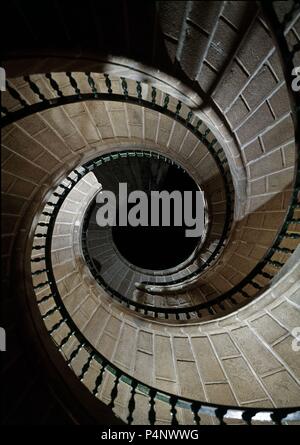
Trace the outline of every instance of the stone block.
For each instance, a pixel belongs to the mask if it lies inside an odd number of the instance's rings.
[[[170,339],[171,338],[159,335],[155,335],[155,349],[154,347],[155,355],[155,374],[157,378],[161,378],[170,380],[175,382],[175,376],[173,359]]]
[[[240,91],[246,82],[248,78],[244,71],[240,67],[235,61],[231,67],[215,95],[215,100],[219,105],[222,110],[225,110],[234,100],[238,95]]]
[[[265,156],[258,159],[249,165],[250,176],[253,178],[260,177],[281,170],[282,166],[282,158],[280,150],[277,150]]]
[[[249,184],[250,191],[250,195],[258,195],[266,193],[267,189],[266,182],[266,178],[259,178],[259,179],[252,181]]]
[[[248,85],[243,92],[243,96],[247,102],[251,109],[253,109],[263,101],[265,97],[269,95],[275,87],[277,83],[275,79],[268,66],[269,65],[264,65],[259,71],[252,79]]]
[[[213,38],[206,56],[206,60],[218,71],[222,69],[229,55],[233,52],[237,45],[239,41],[238,35],[236,31],[228,24],[224,20],[219,20],[217,28],[214,34]]]
[[[297,150],[295,146],[295,142],[294,141],[282,147],[282,149],[284,164],[287,167],[295,167],[296,160],[296,156]],[[293,169],[292,168],[288,175],[292,178],[290,180],[294,179],[292,175]]]
[[[127,122],[125,114],[125,111],[111,111],[111,113],[110,113],[114,131],[115,136],[122,137],[128,137],[128,133]]]
[[[232,341],[228,333],[223,333],[219,334],[211,335],[211,339],[214,346],[219,357],[220,358],[228,357],[229,356],[238,355],[240,354],[238,350]]]
[[[272,347],[274,350],[289,368],[300,381],[300,351],[295,351],[292,347],[296,339],[292,336],[288,336]]]
[[[188,18],[190,19],[209,34],[211,33],[218,17],[218,15],[222,6],[219,2],[215,1],[203,1],[200,8],[197,3],[192,3],[192,6],[188,14]]]
[[[205,400],[205,397],[202,385],[199,376],[195,362],[179,361],[176,363],[178,375],[181,395],[187,397],[199,400]]]
[[[181,67],[188,77],[193,80],[197,78],[199,71],[199,62],[203,57],[205,53],[208,43],[208,39],[207,35],[195,27],[188,23],[185,34],[183,44],[183,48],[180,55],[180,60],[179,60]]]
[[[274,401],[277,407],[298,406],[300,398],[300,387],[290,375],[287,371],[282,371],[263,378],[264,385]]]
[[[178,360],[194,361],[194,359],[188,337],[173,337],[173,341],[175,358]]]
[[[49,128],[47,128],[47,129],[39,133],[35,136],[35,139],[43,145],[51,152],[55,155],[60,159],[62,159],[70,154],[70,150],[69,149],[62,140],[58,137],[54,131]]]
[[[149,140],[154,141],[156,140],[156,136],[158,121],[158,115],[155,113],[145,110],[145,138]]]
[[[97,141],[99,141],[100,138],[95,125],[89,115],[85,112],[85,113],[79,115],[73,118],[73,122],[76,124],[77,128],[81,134],[85,138],[88,143],[93,143]]]
[[[290,116],[277,123],[267,132],[262,137],[265,150],[268,151],[272,150],[277,147],[285,143],[294,138],[294,128],[292,120]]]
[[[119,341],[117,347],[114,358],[114,360],[120,364],[125,368],[130,369],[133,367],[134,359],[136,348],[136,337],[137,331],[134,327],[124,324]]]
[[[205,390],[207,394],[207,398],[210,403],[214,403],[228,405],[235,405],[236,403],[234,396],[230,387],[227,383],[221,383],[217,384],[206,384],[205,386]]]
[[[17,127],[15,127],[6,137],[4,142],[5,146],[9,148],[16,153],[21,155],[25,157],[26,159],[30,160],[34,160],[38,155],[42,154],[44,150],[42,146],[34,139],[27,135],[24,131]]]
[[[217,77],[217,74],[215,70],[209,65],[208,65],[205,60],[202,65],[200,73],[198,76],[198,82],[201,88],[206,92],[210,89],[211,89]]]
[[[258,135],[265,129],[275,121],[268,106],[266,103],[263,103],[247,120],[237,131],[236,133],[242,145],[246,144],[250,139]]]
[[[245,42],[238,53],[238,57],[248,72],[252,74],[255,70],[262,62],[267,56],[270,52],[273,47],[273,42],[271,37],[259,21],[260,20],[256,20],[249,33]]]
[[[24,198],[12,196],[7,194],[3,194],[5,195],[2,195],[2,199],[1,208],[3,213],[6,213],[16,215],[20,214],[26,201],[25,200]]]
[[[187,132],[186,128],[181,125],[182,124],[176,123],[173,130],[169,146],[174,150],[179,151],[180,148],[184,138]]]
[[[137,347],[139,350],[147,352],[150,354],[154,353],[153,352],[153,337],[152,333],[147,332],[142,330],[139,330],[138,334],[138,338]]]
[[[63,107],[55,107],[57,108],[50,109],[42,112],[42,115],[45,119],[62,138],[64,138],[71,134],[75,133],[75,127],[71,120],[65,111]]]
[[[234,27],[239,28],[244,24],[245,20],[250,18],[256,9],[256,4],[252,2],[248,2],[244,4],[242,9],[240,3],[235,1],[228,1],[225,5],[222,15],[231,23]]]
[[[105,356],[108,360],[112,360],[113,353],[116,343],[116,339],[114,338],[110,335],[106,333],[104,333],[101,337],[98,343],[97,347],[100,353]]]
[[[261,337],[262,336],[267,343],[271,344],[287,333],[286,329],[285,329],[272,318],[268,314],[251,321],[251,324]]]
[[[122,322],[121,320],[114,316],[111,316],[105,328],[105,332],[117,338],[118,335],[121,328]]]
[[[226,118],[227,118],[232,128],[234,128],[242,122],[249,112],[249,111],[244,101],[240,98],[238,98],[230,109],[226,114]]]
[[[269,192],[273,192],[280,191],[287,187],[287,186],[291,184],[293,177],[294,169],[292,168],[289,170],[285,169],[274,174],[270,175],[267,176],[267,191]]]
[[[205,383],[220,381],[225,381],[226,379],[216,357],[207,337],[192,337],[191,341],[194,352],[195,358],[201,373],[202,379]]]
[[[281,323],[287,328],[291,330],[296,327],[300,327],[300,310],[294,306],[293,306],[286,301],[285,301],[276,306],[275,308],[271,309],[271,312],[275,319],[276,319]]]
[[[255,372],[260,375],[277,370],[282,367],[282,366],[262,343],[248,327],[241,327],[230,332],[235,341],[250,363]]]
[[[154,366],[153,361],[153,356],[150,354],[137,349],[136,354],[134,370],[134,376],[142,381],[151,385],[152,385],[153,381]]]
[[[28,116],[25,118],[18,121],[18,126],[25,130],[25,131],[31,135],[34,135],[39,132],[45,129],[47,124],[44,122],[38,114],[35,114],[31,116]]]
[[[47,152],[45,152],[35,160],[35,162],[39,167],[44,169],[48,171],[49,173],[54,170],[61,166],[61,163],[54,157],[49,153]]]
[[[229,380],[238,399],[238,402],[241,403],[249,402],[257,399],[266,398],[266,394],[258,382],[245,361],[242,357],[233,358],[223,359],[222,362]]]
[[[289,112],[290,108],[289,98],[287,90],[285,83],[281,88],[274,93],[269,99],[269,102],[274,113],[276,118],[280,118],[281,117]]]
[[[1,177],[1,188],[2,192],[6,192],[9,190],[16,180],[16,177],[5,172],[2,172]]]

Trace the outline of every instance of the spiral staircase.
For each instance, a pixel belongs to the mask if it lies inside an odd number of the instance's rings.
[[[300,322],[300,296],[299,93],[292,89],[292,69],[300,65],[300,1],[255,2],[225,1],[195,2],[146,2],[142,9],[136,2],[86,2],[82,5],[46,1],[42,10],[33,2],[6,5],[7,31],[14,25],[22,39],[8,41],[3,60],[7,75],[6,91],[2,93],[2,264],[3,276],[2,323],[8,339],[2,370],[5,386],[1,417],[4,424],[148,424],[152,425],[291,424],[300,423],[300,353],[294,347]],[[173,167],[187,174],[205,194],[205,231],[191,251],[174,264],[161,268],[162,247],[157,243],[157,264],[134,264],[118,248],[113,230],[95,225],[96,196],[103,185],[113,191],[122,180],[143,189],[164,176]],[[182,247],[174,238],[173,253],[179,255]],[[147,260],[150,246],[142,252]]]

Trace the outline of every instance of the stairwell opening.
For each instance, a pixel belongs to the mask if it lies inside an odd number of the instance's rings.
[[[182,225],[176,225],[175,216],[175,204],[174,199],[170,198],[169,224],[165,225],[163,218],[163,200],[159,199],[159,226],[151,223],[154,210],[151,204],[151,192],[168,192],[171,196],[172,192],[179,192],[180,197],[184,196],[184,192],[192,192],[191,218],[196,219],[196,192],[200,190],[193,178],[178,164],[168,158],[154,153],[150,156],[145,156],[142,151],[132,151],[133,157],[118,157],[111,162],[109,172],[106,165],[95,168],[94,173],[105,190],[113,191],[116,197],[116,225],[110,228],[98,227],[98,231],[111,230],[113,243],[119,254],[131,264],[141,269],[154,270],[164,270],[174,268],[189,259],[194,253],[201,240],[202,236],[187,236],[187,232],[191,227],[185,216],[184,199],[182,197],[181,213]],[[126,184],[128,195],[134,191],[141,191],[146,194],[148,203],[147,210],[147,225],[133,226],[129,224],[123,226],[120,220],[120,213],[125,211],[127,216],[139,201],[133,203],[127,202],[120,204],[119,200],[120,196],[119,183]],[[95,217],[95,212],[91,210],[90,215],[91,219]],[[96,197],[93,206],[97,207]],[[95,229],[92,235],[95,236]],[[96,222],[91,220],[92,224]]]

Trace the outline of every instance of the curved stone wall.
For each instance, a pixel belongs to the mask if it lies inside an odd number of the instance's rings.
[[[300,381],[299,366],[300,352],[294,349],[296,334],[293,330],[300,325],[300,278],[299,247],[290,259],[269,290],[247,306],[230,315],[215,320],[199,323],[174,323],[164,320],[155,321],[146,317],[141,317],[113,301],[94,281],[81,257],[79,241],[79,227],[73,225],[74,240],[61,234],[66,223],[64,216],[66,210],[62,208],[57,218],[52,255],[55,275],[60,293],[70,314],[85,336],[105,357],[126,372],[138,379],[155,387],[184,396],[213,403],[259,407],[298,406],[300,398]],[[62,327],[54,336],[58,343],[66,334]],[[46,322],[49,329],[57,321],[54,313]],[[79,370],[85,359],[84,351],[76,361]],[[70,341],[63,349],[65,355],[75,347]],[[69,213],[74,222],[78,219],[77,208]],[[123,408],[127,410],[127,402],[130,395],[127,387],[127,394]],[[45,308],[45,312],[51,308],[51,300]],[[45,295],[42,290],[38,295],[39,300]],[[71,194],[75,196],[78,192],[74,189]],[[35,280],[40,283],[41,277]],[[75,199],[70,196],[71,202]]]
[[[105,151],[107,145],[117,147],[121,144],[136,146],[142,144],[163,152],[177,160],[196,178],[211,197],[211,215],[216,217],[212,227],[212,236],[216,238],[223,228],[219,221],[224,214],[225,196],[215,177],[217,173],[217,168],[205,148],[191,133],[178,123],[163,115],[133,105],[115,102],[96,102],[77,103],[44,111],[38,115],[28,117],[6,128],[3,138],[3,153],[4,213],[12,223],[17,221],[28,203],[41,184],[49,181],[48,174],[66,171],[66,165],[78,165],[79,161]],[[229,243],[217,264],[202,274],[196,289],[192,291],[192,299],[203,301],[228,290],[249,273],[271,245],[283,221],[290,197],[290,188],[281,184],[280,190],[269,195],[261,193],[261,206],[236,223]],[[291,184],[294,166],[287,172],[281,156],[283,150],[278,147],[276,158],[278,162],[277,168],[283,173],[284,180]],[[53,75],[60,83],[64,94],[71,93],[67,76],[62,73]],[[28,101],[32,100],[27,85],[18,80],[13,84]],[[37,77],[35,79],[42,93],[47,97],[52,93],[46,87],[44,80]],[[81,74],[74,74],[82,92],[87,91],[88,84]],[[5,237],[8,257],[14,237],[8,223],[9,231]],[[264,175],[268,177],[268,172],[273,171],[273,163],[266,157]],[[106,89],[103,75],[96,75],[99,91]],[[285,239],[282,247],[294,248],[297,244],[297,240]],[[112,90],[121,93],[120,81],[112,80]],[[272,259],[279,261],[286,258],[286,253],[275,253]],[[272,274],[277,272],[273,265],[267,265],[265,271]],[[246,292],[251,296],[256,294],[257,290],[249,285]],[[142,86],[145,97],[149,97],[150,91],[146,84]],[[135,83],[128,80],[129,95],[135,87]],[[170,99],[170,108],[176,110],[176,101]],[[5,106],[12,111],[15,105],[6,101]],[[261,276],[259,284],[264,285],[267,281]],[[157,100],[163,101],[163,94],[159,92]],[[239,303],[244,303],[244,297],[237,297]],[[258,155],[259,165],[264,162]],[[294,231],[298,231],[297,224]],[[250,195],[248,203],[252,200]]]

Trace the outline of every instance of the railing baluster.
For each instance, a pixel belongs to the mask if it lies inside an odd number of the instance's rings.
[[[149,402],[150,406],[148,416],[148,418],[150,425],[154,425],[156,420],[155,403],[155,397],[157,392],[155,389],[151,388],[149,391],[149,395],[150,399]]]
[[[176,406],[178,399],[176,396],[171,396],[169,401],[171,406],[170,413],[171,411],[171,418],[172,416],[171,425],[173,426],[177,426],[178,424],[177,416],[176,415],[177,413]]]
[[[202,122],[202,121],[203,120],[199,119],[195,127],[194,128],[194,132],[198,133],[197,132],[199,131],[199,127],[201,126]]]
[[[71,337],[71,336],[75,334],[75,331],[70,330],[66,336],[62,339],[59,345],[59,349],[60,351],[63,347],[68,341]]]
[[[88,358],[88,359],[84,365],[82,369],[81,374],[79,376],[79,380],[82,381],[83,381],[84,377],[88,370],[90,366],[92,360],[95,356],[95,354],[93,353],[91,353]]]
[[[25,108],[29,106],[29,105],[21,96],[18,91],[13,88],[7,81],[6,84],[7,89],[11,96],[19,102],[21,106]]]
[[[85,74],[86,74],[88,81],[90,87],[93,93],[95,98],[99,97],[98,96],[98,93],[95,83],[94,79],[92,77],[90,72],[86,72]]]
[[[33,288],[34,290],[39,289],[46,286],[50,284],[50,282],[48,281],[44,282],[43,282],[33,286]]]
[[[74,186],[76,185],[76,181],[68,176],[67,175],[66,179],[69,180],[73,187]]]
[[[41,92],[39,88],[35,82],[34,83],[30,77],[31,76],[24,76],[24,80],[29,84],[30,88],[33,92],[34,94],[38,96],[39,99],[43,102],[48,102],[48,101],[44,95]]]
[[[188,113],[186,120],[186,123],[190,123],[193,116],[193,112],[190,110]]]
[[[137,385],[137,381],[136,380],[132,380],[131,383],[131,396],[129,401],[128,406],[129,413],[127,419],[128,424],[131,425],[133,420],[133,413],[135,409],[135,397]]]
[[[139,103],[142,99],[142,90],[141,81],[136,81],[136,86],[137,96],[139,100]]]
[[[120,371],[118,370],[116,370],[116,378],[115,378],[113,387],[111,393],[111,400],[107,407],[110,407],[112,410],[114,407],[115,399],[117,398],[118,392],[118,386],[121,375],[122,375]]]
[[[79,353],[82,348],[83,348],[85,344],[83,343],[79,343],[77,347],[77,348],[74,349],[71,354],[68,360],[67,361],[68,366],[70,366],[72,362]]]
[[[36,233],[35,232],[34,237],[41,238],[48,236],[47,235],[47,233],[43,234],[44,233]]]
[[[294,233],[287,233],[287,231],[284,235],[284,237],[294,239],[298,239],[300,238],[300,234]]]
[[[151,94],[152,100],[152,105],[156,105],[156,97],[157,93],[156,88],[152,86],[152,90]]]
[[[49,225],[49,223],[41,222],[40,221],[37,225],[37,226],[44,227],[48,227]]]
[[[270,417],[276,425],[282,425],[282,420],[285,416],[286,418],[286,413],[280,410],[277,411],[272,413]]]
[[[291,249],[283,247],[275,246],[277,247],[272,248],[271,251],[277,252],[275,251],[281,252],[287,254],[292,254],[294,251]]]
[[[49,81],[50,85],[55,92],[56,92],[59,97],[63,97],[64,96],[58,85],[58,84],[52,76],[51,73],[46,73],[45,76]]]
[[[271,279],[273,278],[273,275],[269,273],[263,271],[262,270],[259,274],[266,278]]]
[[[241,289],[239,290],[241,291],[239,291],[243,297],[248,298],[250,298],[250,296],[245,290]]]
[[[226,425],[226,423],[224,421],[224,416],[225,416],[227,412],[227,408],[222,407],[218,407],[215,411],[215,414],[218,419],[220,423],[220,425]]]
[[[101,365],[101,369],[100,373],[96,379],[95,384],[95,386],[93,390],[93,395],[96,397],[99,391],[99,387],[101,386],[103,379],[104,374],[106,369],[107,364],[106,360],[105,362],[103,361]]]
[[[201,404],[197,402],[193,402],[191,405],[191,408],[194,415],[194,421],[197,426],[200,425],[201,419],[198,413],[201,407]]]
[[[278,261],[272,260],[267,260],[267,263],[274,267],[279,269],[280,268],[281,268],[284,264]]]
[[[105,78],[105,83],[107,87],[108,93],[111,94],[113,93],[113,91],[111,87],[112,83],[111,85],[111,81],[108,74],[104,74]]]
[[[66,72],[66,74],[69,79],[70,83],[78,97],[80,97],[80,92],[81,94],[79,87],[78,89],[78,85],[76,79],[73,77],[71,72]]]
[[[32,271],[32,276],[35,276],[43,273],[47,273],[49,270],[45,268],[44,269],[40,269],[33,272]]]
[[[2,105],[1,106],[1,113],[5,114],[6,115],[10,114],[9,113],[8,109]]]
[[[38,262],[45,261],[46,258],[44,257],[34,257],[36,258],[31,258],[31,262],[35,263]]]
[[[52,328],[48,331],[50,335],[54,334],[65,321],[66,323],[66,318],[64,317],[62,317],[59,321],[52,326]]]
[[[182,105],[182,102],[179,100],[176,106],[176,110],[175,115],[177,117],[179,116]]]
[[[49,294],[45,296],[39,300],[38,299],[38,304],[44,303],[45,302],[54,297],[53,296],[52,294],[51,294]]]
[[[242,415],[242,418],[249,426],[252,425],[252,419],[256,414],[259,410],[248,408],[250,409],[245,410]]]
[[[126,79],[123,77],[121,77],[121,85],[123,90],[123,94],[124,94],[126,100],[128,97],[128,88]]]
[[[261,288],[262,290],[262,286],[261,285],[257,283],[252,280],[248,283],[250,284],[255,288],[260,290]]]
[[[60,306],[56,306],[50,309],[43,315],[42,316],[42,317],[44,320],[55,312],[60,310],[61,308]]]
[[[166,94],[164,98],[163,109],[166,109],[164,110],[168,109],[168,106],[170,98],[169,94]]]

